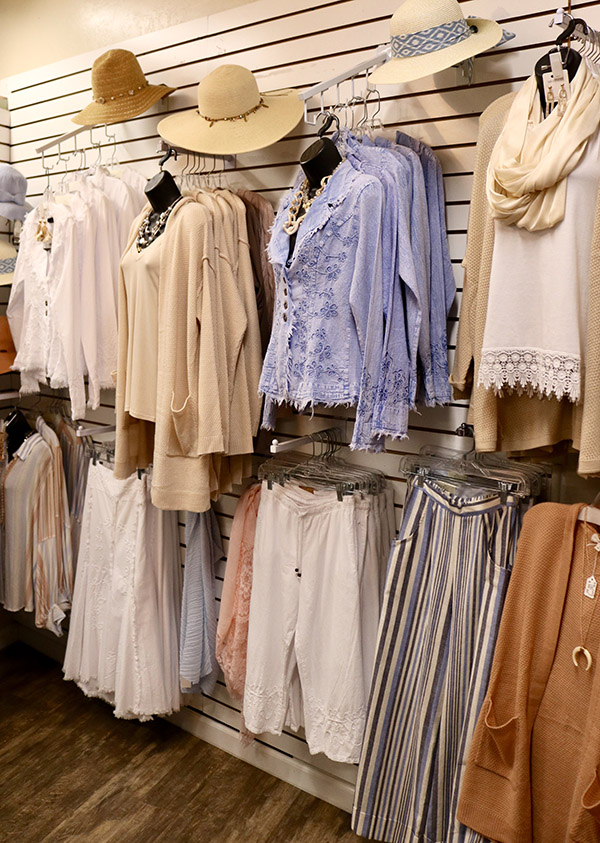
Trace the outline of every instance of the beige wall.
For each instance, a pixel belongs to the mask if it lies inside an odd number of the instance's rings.
[[[119,41],[242,5],[248,0],[0,0],[0,79],[94,49],[101,49]]]

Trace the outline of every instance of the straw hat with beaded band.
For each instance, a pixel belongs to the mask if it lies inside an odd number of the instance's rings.
[[[149,85],[135,55],[129,51],[121,49],[111,49],[96,59],[92,67],[92,83],[93,101],[73,118],[73,122],[86,126],[117,123],[141,115],[155,103],[175,90],[165,85]]]
[[[476,18],[465,19],[459,3],[455,0],[406,0],[390,19],[390,29],[392,58],[370,75],[369,80],[375,84],[392,84],[409,82],[443,70],[496,46],[503,39],[503,31],[499,24],[491,20]]]
[[[168,116],[158,123],[158,133],[167,143],[193,151],[216,155],[230,155],[261,149],[279,140],[295,127],[303,115],[303,105],[295,91],[289,89],[260,93],[255,79],[251,71],[238,65],[222,65],[207,75],[198,85],[198,108]]]

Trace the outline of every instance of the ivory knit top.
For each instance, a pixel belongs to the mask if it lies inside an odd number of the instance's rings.
[[[463,263],[465,272],[456,350],[450,379],[455,399],[470,399],[468,422],[474,425],[477,451],[519,451],[551,446],[566,439],[572,439],[574,447],[580,451],[578,470],[581,475],[600,474],[600,335],[595,326],[600,323],[600,193],[597,201],[590,256],[587,324],[585,350],[586,369],[581,401],[577,405],[551,397],[542,399],[515,394],[499,398],[494,392],[472,382],[479,369],[487,311],[492,259],[494,251],[494,224],[485,192],[486,172],[492,150],[505,122],[514,94],[508,94],[495,101],[485,110],[480,119],[466,251]]]
[[[600,588],[593,599],[584,596],[585,583],[593,569],[596,552],[589,539],[598,528],[577,520],[582,505],[544,503],[532,508],[525,516],[500,627],[488,691],[474,733],[463,782],[457,816],[462,823],[498,843],[596,843],[600,836],[600,647]],[[572,660],[573,649],[582,645],[592,654],[592,669],[585,671],[586,659],[580,653],[578,667]]]
[[[128,321],[125,396],[125,410],[132,416],[154,422],[156,415],[156,400],[158,357],[158,307],[160,260],[162,237],[159,237],[139,253],[133,241],[123,255],[121,262],[128,312]]]

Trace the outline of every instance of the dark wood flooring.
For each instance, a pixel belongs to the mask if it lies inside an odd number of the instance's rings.
[[[63,681],[60,666],[19,643],[0,653],[0,843],[200,843],[346,843],[363,840],[350,831],[349,815],[199,740],[160,719],[144,724],[115,719],[108,704],[85,697],[74,684]]]

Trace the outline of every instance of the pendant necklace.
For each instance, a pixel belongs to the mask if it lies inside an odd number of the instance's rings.
[[[584,597],[595,601],[596,592],[598,583],[595,576],[598,559],[600,552],[600,537],[596,532],[591,536],[591,540],[589,544],[587,538],[587,528],[588,524],[586,515],[584,525],[583,576],[585,579],[585,573],[588,568],[587,551],[588,546],[594,547],[595,551],[595,557],[591,575],[585,580],[581,595],[580,625],[581,639],[581,645],[575,647],[572,654],[573,663],[579,668],[579,656],[583,656],[586,661],[586,672],[590,670],[593,660],[591,654],[585,645],[585,641],[589,633],[596,609],[596,603],[592,612],[584,636],[583,627]]]

